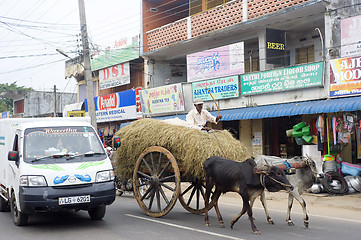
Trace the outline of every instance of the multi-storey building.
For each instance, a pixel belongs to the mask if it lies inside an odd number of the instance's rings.
[[[175,98],[179,97],[183,105],[175,111],[167,109],[155,108],[166,99],[151,99],[155,94],[146,96],[149,105],[141,107],[157,110],[145,112],[147,116],[162,118],[177,116],[182,119],[193,106],[192,102],[197,96],[205,100],[204,107],[217,115],[217,106],[223,116],[222,120],[215,128],[230,129],[250,150],[250,155],[264,154],[288,157],[307,153],[317,155],[328,153],[327,136],[329,139],[331,152],[340,153],[345,161],[357,163],[361,157],[360,121],[361,99],[360,95],[361,59],[361,14],[361,1],[320,0],[174,0],[142,0],[141,55],[144,59],[144,80],[143,87],[148,91],[166,92],[169,87],[181,86],[182,96],[170,95]],[[303,135],[297,130],[293,136],[289,130],[300,122],[304,122],[312,129],[309,135],[305,128]],[[312,140],[308,135],[320,136],[314,140],[314,145],[309,144]],[[210,96],[209,92],[213,93],[214,102]],[[326,129],[328,121],[329,135]]]

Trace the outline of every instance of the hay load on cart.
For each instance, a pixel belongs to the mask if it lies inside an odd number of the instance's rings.
[[[211,156],[220,156],[237,161],[242,161],[246,159],[247,155],[247,149],[226,130],[216,130],[209,132],[205,132],[194,129],[190,129],[184,126],[169,124],[161,120],[151,119],[147,118],[138,120],[120,129],[115,135],[120,141],[120,146],[117,150],[114,156],[116,163],[116,174],[120,175],[124,178],[132,178],[135,197],[143,211],[149,215],[157,217],[162,216],[170,211],[178,198],[183,206],[189,211],[195,213],[202,213],[204,209],[203,190],[203,162]]]

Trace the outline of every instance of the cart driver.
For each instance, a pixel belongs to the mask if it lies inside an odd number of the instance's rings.
[[[220,119],[222,119],[222,115],[218,115],[217,117],[212,116],[207,110],[203,109],[203,102],[200,98],[196,98],[194,102],[194,104],[195,108],[193,109],[187,114],[186,119],[187,125],[189,128],[202,130],[209,131],[212,129],[208,127],[205,127],[206,122],[209,121],[217,124]]]

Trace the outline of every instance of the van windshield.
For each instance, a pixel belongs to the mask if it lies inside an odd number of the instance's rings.
[[[106,154],[102,145],[93,129],[88,127],[72,126],[68,126],[64,127],[42,127],[26,129],[24,133],[24,161],[30,163],[59,163],[71,161],[81,161],[102,160],[106,158]]]

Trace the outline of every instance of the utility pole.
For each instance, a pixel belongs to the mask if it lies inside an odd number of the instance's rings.
[[[90,59],[90,54],[87,30],[84,0],[78,0],[79,10],[80,19],[80,23],[82,39],[83,50],[84,62],[84,71],[86,86],[87,98],[88,112],[91,119],[91,124],[94,128],[97,133],[97,124],[95,110],[94,96],[93,87],[93,83],[91,70]]]
[[[52,116],[56,117],[57,115],[57,102],[56,89],[56,85],[54,85],[54,115]]]

